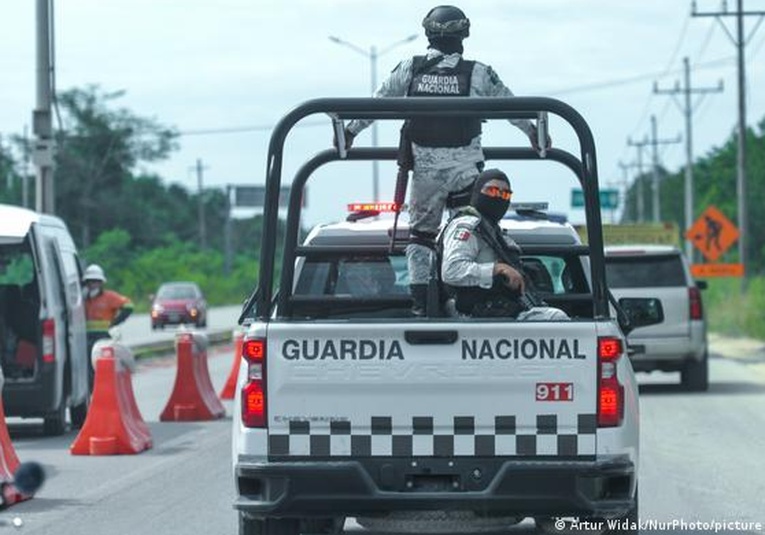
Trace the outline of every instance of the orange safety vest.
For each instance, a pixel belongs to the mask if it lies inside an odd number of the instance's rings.
[[[87,324],[87,330],[89,333],[98,332],[107,332],[118,312],[125,307],[132,309],[133,305],[130,299],[116,292],[109,290],[105,290],[100,294],[93,298],[86,298],[85,305]]]

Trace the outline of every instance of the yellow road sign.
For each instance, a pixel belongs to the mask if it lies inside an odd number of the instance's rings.
[[[705,264],[695,264],[691,265],[691,272],[694,278],[727,277],[744,277],[744,266],[740,263],[731,264],[717,263],[707,263]]]
[[[735,225],[729,220],[714,206],[710,205],[687,231],[685,235],[704,256],[710,261],[715,262],[738,240],[739,232]]]

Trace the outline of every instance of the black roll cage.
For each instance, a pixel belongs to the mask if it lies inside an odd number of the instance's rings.
[[[308,247],[298,247],[303,190],[309,176],[324,164],[342,159],[358,161],[373,160],[396,160],[397,147],[351,148],[343,159],[338,150],[324,150],[309,159],[297,172],[291,186],[288,207],[280,286],[281,290],[275,300],[273,293],[279,200],[282,177],[284,143],[289,132],[302,118],[319,113],[327,114],[334,119],[404,119],[429,116],[476,117],[483,119],[536,119],[545,112],[558,116],[572,127],[579,141],[580,157],[560,149],[549,149],[543,159],[533,148],[503,147],[484,147],[486,159],[527,160],[552,160],[567,166],[577,177],[583,190],[590,259],[594,317],[601,320],[610,317],[605,280],[605,267],[595,146],[591,130],[582,116],[568,104],[552,98],[538,97],[478,98],[472,97],[420,97],[416,98],[324,98],[311,100],[297,106],[279,121],[272,134],[268,149],[259,278],[255,297],[255,317],[261,321],[269,321],[275,301],[279,310],[287,310],[293,283],[296,256],[306,256]]]

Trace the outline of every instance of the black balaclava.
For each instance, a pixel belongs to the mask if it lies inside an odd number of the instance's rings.
[[[510,188],[510,183],[506,174],[498,169],[489,169],[483,171],[475,181],[471,198],[471,205],[483,215],[486,219],[495,224],[499,222],[509,208],[510,201],[502,199],[498,197],[490,197],[482,193],[481,190],[488,181],[495,180],[505,181]]]
[[[438,50],[444,54],[447,55],[455,53],[463,53],[462,39],[458,37],[433,37],[429,38],[429,47]]]

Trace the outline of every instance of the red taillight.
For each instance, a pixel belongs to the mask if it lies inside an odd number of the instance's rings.
[[[51,363],[55,362],[55,320],[51,319],[47,319],[42,322],[42,360],[46,363]]]
[[[690,319],[695,320],[699,320],[703,319],[703,309],[702,302],[701,293],[698,287],[690,287],[688,291],[689,295],[689,309]]]
[[[262,338],[244,339],[242,347],[242,354],[248,365],[248,375],[247,382],[241,391],[242,419],[244,426],[252,428],[259,428],[266,427],[267,414],[265,366],[266,362],[266,340]]]
[[[603,427],[615,427],[621,425],[624,413],[624,387],[618,382],[617,369],[617,362],[623,353],[623,344],[621,338],[603,337],[598,339],[598,426]]]
[[[623,352],[622,343],[621,339],[604,337],[598,339],[598,356],[600,360],[613,360],[618,358]]]
[[[251,381],[246,384],[242,391],[242,418],[245,426],[253,428],[266,426],[266,410],[265,393],[261,382]]]
[[[246,360],[251,363],[260,362],[264,361],[265,351],[265,339],[249,339],[244,341],[242,349],[242,354]]]

